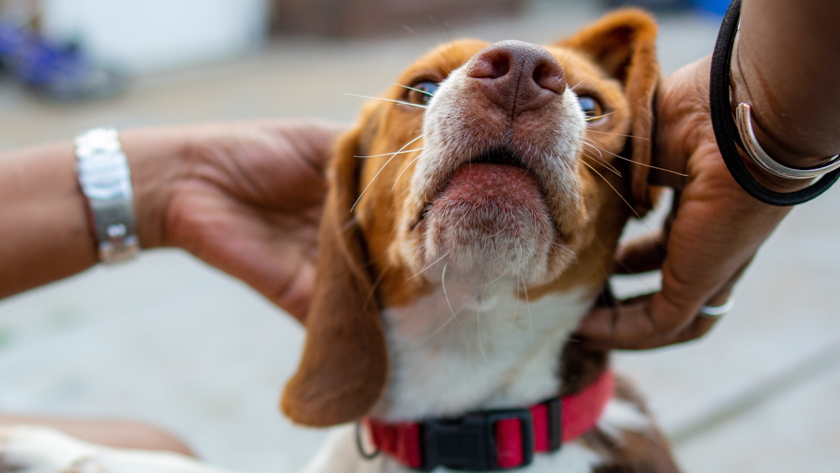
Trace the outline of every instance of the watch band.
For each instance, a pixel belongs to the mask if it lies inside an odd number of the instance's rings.
[[[98,246],[99,260],[105,264],[111,264],[133,259],[140,251],[139,240],[136,234],[130,174],[126,157],[122,151],[117,129],[97,128],[88,131],[76,137],[75,142],[78,178],[83,192],[89,203],[90,214]]]

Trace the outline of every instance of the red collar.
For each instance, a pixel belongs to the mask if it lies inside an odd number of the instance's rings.
[[[378,450],[388,454],[407,467],[429,471],[438,466],[470,470],[501,470],[521,467],[530,464],[534,452],[555,452],[561,445],[575,439],[595,426],[614,392],[614,379],[612,371],[606,371],[592,384],[577,394],[551,399],[524,409],[497,410],[476,412],[458,418],[436,419],[417,422],[388,423],[369,418],[364,421]]]

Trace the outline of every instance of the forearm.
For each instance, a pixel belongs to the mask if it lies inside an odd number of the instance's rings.
[[[79,186],[75,169],[76,158],[72,142],[67,141],[0,154],[0,298],[7,296],[78,273],[96,264],[98,259],[95,239],[91,230],[86,200]],[[180,163],[186,144],[178,135],[161,130],[138,130],[122,133],[121,141],[131,169],[138,237],[143,248],[161,246],[170,184],[180,171]]]
[[[75,177],[73,145],[69,142],[41,146],[0,155],[0,298],[82,271],[96,263],[95,243],[89,229],[84,199]]]
[[[837,82],[840,77],[840,31],[835,24],[840,16],[840,3],[832,0],[743,0],[741,10],[741,27],[732,63],[733,103],[746,102],[752,105],[754,122],[758,139],[768,153],[781,162],[794,167],[811,167],[840,152],[840,87]]]

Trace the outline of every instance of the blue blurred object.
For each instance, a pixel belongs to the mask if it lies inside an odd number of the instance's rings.
[[[723,16],[730,4],[730,0],[695,0],[696,7],[702,10],[718,15]]]
[[[730,0],[601,0],[606,7],[613,8],[625,6],[638,6],[652,11],[663,12],[682,10],[692,7],[705,12],[720,16],[724,15],[730,3]]]
[[[70,101],[113,96],[125,90],[127,82],[122,74],[116,71],[94,66],[82,53],[81,49],[74,44],[58,45],[50,42],[37,33],[10,21],[0,19],[0,65],[16,79],[23,83],[31,90],[57,100]]]

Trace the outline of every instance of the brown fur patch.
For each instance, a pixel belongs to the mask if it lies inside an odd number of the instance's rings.
[[[562,359],[560,376],[562,380],[562,387],[561,396],[565,396],[579,392],[597,380],[598,376],[608,368],[609,360],[608,352],[588,349],[574,340],[570,340],[566,344],[561,355]]]

